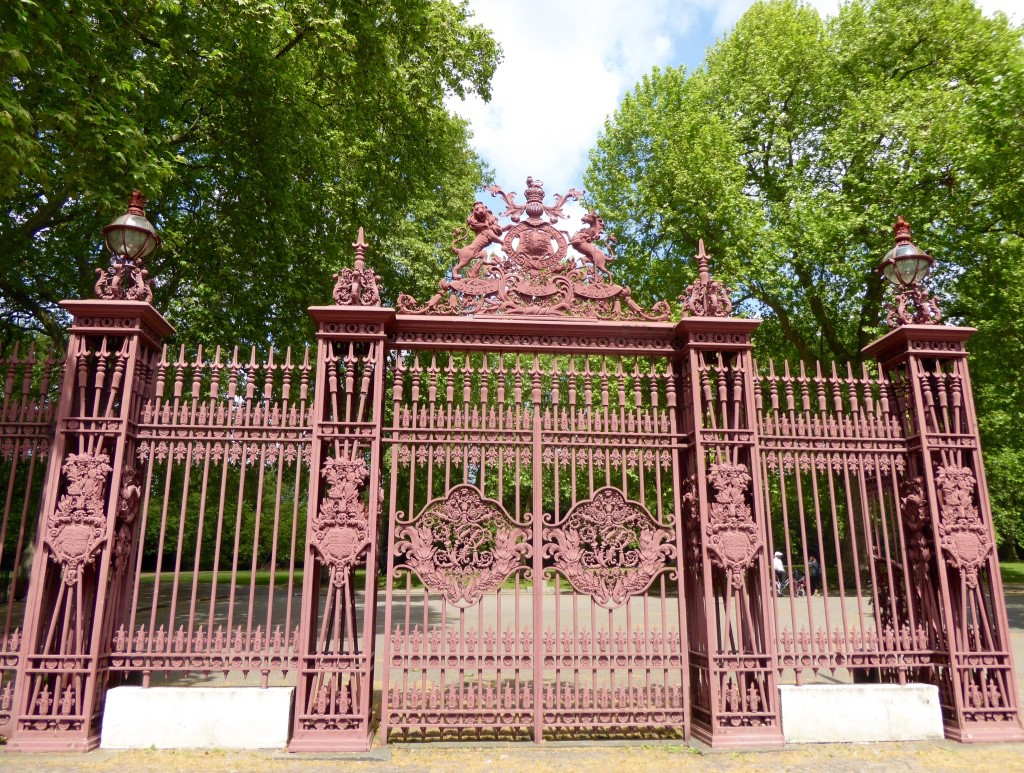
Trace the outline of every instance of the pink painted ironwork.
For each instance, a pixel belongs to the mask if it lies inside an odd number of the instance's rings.
[[[62,305],[73,315],[53,444],[34,548],[34,557],[12,711],[9,745],[20,749],[91,749],[97,744],[103,692],[107,679],[106,644],[121,610],[125,578],[116,571],[115,539],[124,520],[122,509],[136,445],[135,429],[143,402],[152,387],[160,338],[172,329],[149,304],[127,301],[67,301]]]
[[[481,202],[476,202],[466,225],[474,235],[470,243],[460,248],[456,244],[466,231],[458,228],[451,248],[457,259],[450,279],[441,279],[439,292],[423,305],[404,293],[398,297],[398,311],[405,314],[428,315],[494,315],[499,316],[556,315],[611,320],[667,321],[671,313],[667,303],[661,300],[648,311],[632,300],[630,289],[613,283],[607,265],[612,258],[610,247],[613,238],[603,235],[603,220],[593,211],[583,216],[584,227],[570,239],[553,225],[566,216],[562,208],[568,200],[578,200],[584,192],[572,189],[550,206],[544,204],[543,183],[531,177],[527,179],[526,203],[516,204],[515,195],[492,185],[488,190],[505,201],[507,208],[501,215],[513,221],[506,226]],[[609,252],[602,251],[594,242],[604,238]],[[488,253],[485,248],[500,243],[501,249]]]
[[[703,316],[684,316],[676,330],[683,344],[680,396],[680,417],[684,437],[680,474],[685,476],[684,538],[689,558],[685,567],[691,695],[691,724],[695,735],[714,747],[727,748],[754,744],[777,745],[783,743],[777,685],[777,657],[772,610],[771,556],[765,549],[770,523],[762,494],[752,358],[750,336],[759,321]]]
[[[711,277],[709,269],[709,257],[706,253],[703,238],[698,241],[698,253],[695,259],[698,265],[698,277],[678,299],[682,302],[683,316],[706,317],[730,317],[733,309],[729,288]]]
[[[26,599],[34,552],[32,547],[37,526],[37,514],[43,489],[42,485],[52,444],[56,411],[56,390],[60,383],[61,359],[55,348],[43,353],[33,344],[26,347],[15,344],[0,360],[2,392],[0,396],[0,483],[3,499],[0,521],[0,642],[0,735],[7,737],[10,733],[16,674],[19,668]]]
[[[507,208],[497,217],[479,201],[453,245],[454,269],[427,304],[402,296],[396,310],[382,306],[380,277],[365,265],[366,238],[360,228],[353,266],[335,274],[334,306],[313,307],[317,348],[294,352],[163,347],[169,327],[149,304],[123,299],[64,303],[74,318],[57,402],[53,402],[59,357],[15,352],[1,360],[0,483],[7,485],[0,534],[0,595],[5,617],[0,642],[0,731],[19,749],[87,749],[96,745],[105,689],[123,675],[139,675],[143,685],[180,682],[193,673],[296,686],[292,751],[365,750],[375,721],[374,684],[381,684],[380,731],[384,738],[696,737],[717,748],[781,744],[779,681],[924,681],[939,685],[947,735],[966,741],[1022,738],[1009,637],[964,345],[971,331],[912,316],[865,351],[879,366],[754,364],[750,338],[760,321],[733,318],[728,289],[711,277],[703,242],[698,246],[698,278],[681,297],[683,320],[673,325],[665,301],[644,310],[613,279],[613,242],[595,211],[572,236],[555,228],[575,188],[546,206],[541,182],[528,178],[525,202],[492,186]],[[893,269],[909,286],[931,265],[900,220]],[[386,565],[382,631],[377,633],[377,573]],[[128,268],[102,292],[135,282]]]
[[[899,398],[898,413],[908,444],[907,484],[903,493],[914,514],[916,573],[912,596],[929,609],[929,634],[941,656],[936,658],[929,681],[939,685],[947,736],[963,741],[1024,740],[1011,652],[1005,602],[994,544],[994,534],[964,342],[975,332],[969,328],[909,324],[897,328],[865,349],[877,360]]]
[[[311,408],[310,471],[303,565],[301,621],[297,644],[298,663],[293,732],[289,747],[291,751],[366,750],[371,742],[379,527],[384,502],[381,482],[384,372],[386,360],[386,335],[394,320],[394,311],[380,307],[379,279],[364,263],[365,242],[361,228],[355,245],[355,274],[339,273],[338,286],[351,282],[351,293],[334,293],[336,305],[309,309],[318,329],[316,383]],[[320,592],[326,574],[326,592]]]
[[[379,306],[381,302],[380,293],[380,276],[365,267],[365,251],[367,247],[363,230],[361,226],[358,232],[357,241],[352,245],[355,251],[354,268],[344,268],[333,276],[336,283],[332,294],[337,305]]]
[[[885,257],[879,269],[897,288],[894,304],[886,304],[886,324],[891,328],[909,324],[939,324],[943,318],[936,298],[920,286],[920,281],[925,278],[933,262],[933,258],[920,250],[911,240],[911,226],[901,216],[892,227],[896,245]]]
[[[135,464],[129,487],[122,490],[124,524],[140,523],[136,550],[124,545],[125,571],[131,578],[121,616],[109,639],[109,666],[112,671],[141,673],[144,686],[155,676],[171,681],[189,673],[239,675],[258,674],[262,686],[284,678],[297,667],[299,605],[294,595],[302,579],[301,524],[309,468],[311,372],[309,349],[296,357],[289,348],[282,357],[272,349],[262,359],[252,347],[246,356],[235,347],[228,356],[223,349],[170,352],[165,346],[155,368],[153,394],[142,404]]]
[[[383,439],[391,454],[382,733],[385,737],[559,738],[585,732],[605,737],[625,733],[686,734],[685,601],[679,592],[680,546],[675,468],[676,436],[670,324],[659,326],[664,348],[657,357],[635,352],[635,341],[592,355],[607,322],[574,323],[582,331],[556,356],[537,354],[512,334],[499,345],[473,349],[412,343],[412,334],[395,334],[404,343],[389,378],[393,412]],[[395,327],[416,329],[420,318],[398,316]],[[491,320],[481,325],[500,330],[504,321]]]
[[[779,591],[774,602],[781,674],[801,684],[821,673],[858,682],[883,677],[902,683],[915,680],[937,660],[933,628],[933,605],[915,596],[914,550],[919,560],[927,560],[921,540],[920,482],[906,477],[908,447],[899,416],[899,395],[885,377],[872,376],[865,365],[856,376],[851,367],[815,365],[810,374],[802,363],[794,375],[786,362],[780,372],[773,361],[757,378],[757,406],[764,499],[773,524],[771,549],[783,555],[784,575],[774,578]]]

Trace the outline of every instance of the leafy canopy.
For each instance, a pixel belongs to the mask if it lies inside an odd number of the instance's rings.
[[[623,99],[592,152],[586,183],[604,217],[626,246],[637,290],[685,286],[694,271],[690,259],[701,236],[717,260],[712,269],[748,301],[747,309],[766,316],[766,332],[787,350],[808,359],[823,355],[851,361],[880,330],[883,287],[875,269],[893,241],[888,228],[900,213],[915,226],[915,241],[940,259],[936,282],[949,296],[948,309],[954,312],[962,281],[985,259],[1006,260],[1020,253],[1021,215],[1015,204],[1024,183],[1024,162],[1019,151],[1024,133],[1024,55],[1019,34],[1002,15],[990,20],[969,0],[851,0],[827,23],[815,10],[793,0],[755,3],[692,75],[677,67],[652,71]]]
[[[447,0],[294,0],[283,4],[251,0],[12,0],[0,9],[0,224],[0,335],[27,325],[60,337],[63,323],[54,307],[61,298],[90,297],[95,267],[106,261],[98,246],[103,225],[125,209],[128,191],[137,186],[152,199],[147,212],[166,244],[151,260],[157,304],[179,328],[179,338],[209,342],[291,342],[305,335],[305,306],[329,300],[332,273],[349,262],[357,225],[367,227],[371,264],[383,275],[388,291],[424,291],[445,241],[466,210],[485,172],[469,146],[467,126],[444,108],[444,97],[475,92],[489,99],[489,82],[501,54],[489,31],[471,23],[464,3]]]
[[[610,230],[619,237],[628,277],[638,294],[665,296],[682,290],[696,274],[691,258],[701,236],[713,256],[712,273],[732,287],[744,310],[764,317],[757,344],[762,355],[859,362],[861,348],[883,332],[885,288],[875,269],[893,243],[889,227],[900,214],[914,225],[914,241],[938,260],[931,280],[947,319],[979,328],[970,345],[977,405],[999,538],[1024,545],[1024,444],[1019,429],[1024,423],[1024,320],[1020,312],[1024,288],[1024,54],[1020,33],[1001,14],[988,19],[971,0],[850,0],[828,21],[797,0],[773,0],[754,4],[692,74],[678,67],[652,71],[622,100],[592,152],[585,182]]]

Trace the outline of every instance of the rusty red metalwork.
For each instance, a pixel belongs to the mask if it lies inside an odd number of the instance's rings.
[[[892,229],[895,240],[894,248],[885,256],[879,269],[898,289],[893,304],[886,304],[886,323],[891,329],[906,324],[939,324],[943,317],[936,298],[919,284],[926,278],[934,259],[911,242],[911,225],[899,216]]]
[[[171,329],[150,304],[129,298],[147,278],[140,258],[101,274],[100,300],[64,303],[74,319],[56,402],[58,357],[15,352],[3,359],[0,465],[6,492],[0,536],[0,573],[11,567],[0,647],[0,732],[20,749],[86,749],[96,745],[105,689],[130,674],[147,686],[179,683],[192,674],[296,687],[291,751],[366,750],[378,717],[382,739],[695,737],[717,748],[781,744],[780,681],[927,682],[939,685],[947,735],[967,742],[1022,738],[1003,598],[964,345],[972,330],[946,326],[919,284],[932,260],[910,242],[909,225],[898,220],[891,270],[906,298],[889,315],[896,329],[864,350],[879,366],[754,363],[750,338],[760,321],[735,317],[728,288],[712,278],[703,241],[675,323],[664,300],[644,309],[612,277],[614,242],[593,210],[573,236],[554,227],[583,192],[573,189],[546,205],[542,182],[528,177],[524,202],[492,185],[506,209],[498,216],[478,201],[452,244],[452,272],[425,304],[403,295],[388,309],[360,228],[353,266],[336,273],[332,306],[311,307],[318,343],[305,351],[169,349],[161,343]],[[382,627],[378,633],[377,578],[383,569]],[[374,708],[374,679],[382,684],[379,715]]]
[[[456,247],[465,229],[456,230],[452,250],[457,259],[450,278],[441,279],[439,292],[423,305],[404,293],[398,297],[398,312],[413,315],[520,315],[565,316],[609,320],[668,321],[671,309],[664,300],[647,310],[632,300],[630,289],[611,282],[607,265],[611,258],[611,240],[603,232],[603,220],[593,211],[583,216],[584,227],[570,238],[553,226],[566,216],[563,209],[567,201],[580,199],[582,192],[575,189],[557,197],[554,205],[545,205],[543,183],[529,176],[524,204],[517,204],[515,192],[507,193],[495,185],[487,190],[506,201],[506,209],[500,216],[512,220],[506,226],[481,202],[476,202],[466,225],[474,235],[468,246]],[[603,240],[609,252],[604,252],[594,243]],[[500,243],[501,249],[487,253],[487,247]],[[577,252],[569,254],[570,245]]]

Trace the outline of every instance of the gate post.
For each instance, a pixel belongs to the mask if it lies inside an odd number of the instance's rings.
[[[140,502],[135,433],[161,352],[161,340],[174,330],[148,301],[62,301],[73,318],[57,412],[55,438],[46,477],[25,616],[23,647],[13,704],[15,720],[9,742],[11,749],[30,751],[86,751],[97,747],[106,681],[105,657],[122,608],[137,543],[136,522]]]
[[[136,430],[161,354],[161,340],[174,330],[151,304],[152,295],[141,260],[148,254],[144,247],[136,258],[116,256],[109,270],[101,270],[96,289],[99,300],[64,301],[60,305],[73,316],[57,412],[55,437],[46,476],[25,616],[22,656],[17,674],[9,748],[24,751],[86,751],[97,747],[107,682],[106,657],[114,628],[122,613],[137,541],[137,517],[140,500],[136,456]],[[144,217],[141,194],[135,193],[128,215]]]
[[[689,645],[691,726],[698,739],[715,748],[781,745],[783,740],[777,683],[777,657],[771,595],[771,562],[766,549],[769,528],[762,498],[750,335],[761,321],[733,318],[727,289],[711,279],[702,240],[698,252],[699,277],[681,298],[684,316],[675,329],[681,344],[679,391],[684,450],[683,519],[688,563],[684,571]]]
[[[937,610],[928,622],[930,640],[937,653],[937,672],[946,736],[964,742],[1024,740],[1012,660],[1007,614],[995,545],[995,538],[964,343],[976,330],[935,324],[902,324],[864,349],[865,354],[875,358],[896,389],[896,400],[906,428],[909,464],[901,485],[901,503],[909,539],[918,542],[914,595],[937,594],[936,603],[920,604],[921,610]]]
[[[384,496],[381,487],[381,438],[387,334],[396,319],[394,309],[380,307],[379,276],[364,266],[365,241],[360,227],[354,269],[345,268],[335,276],[334,305],[308,309],[317,326],[317,364],[313,408],[309,494],[306,527],[299,650],[299,668],[290,751],[360,751],[369,749],[373,701],[373,665],[375,636],[378,528]]]

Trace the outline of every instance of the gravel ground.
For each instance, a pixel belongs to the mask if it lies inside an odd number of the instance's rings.
[[[776,751],[709,753],[678,745],[631,745],[627,746],[546,744],[540,748],[532,745],[440,746],[392,747],[355,759],[338,755],[306,755],[295,757],[280,753],[255,753],[175,751],[111,752],[31,755],[0,751],[0,769],[12,773],[55,773],[67,771],[126,773],[157,771],[209,771],[213,773],[246,772],[318,773],[322,771],[351,771],[355,773],[457,771],[461,773],[496,771],[503,773],[553,773],[574,770],[601,771],[752,771],[779,773],[786,771],[828,771],[834,773],[869,771],[969,771],[976,773],[1024,770],[1024,744],[1000,744],[968,746],[944,741],[920,743],[853,745],[821,745]]]

